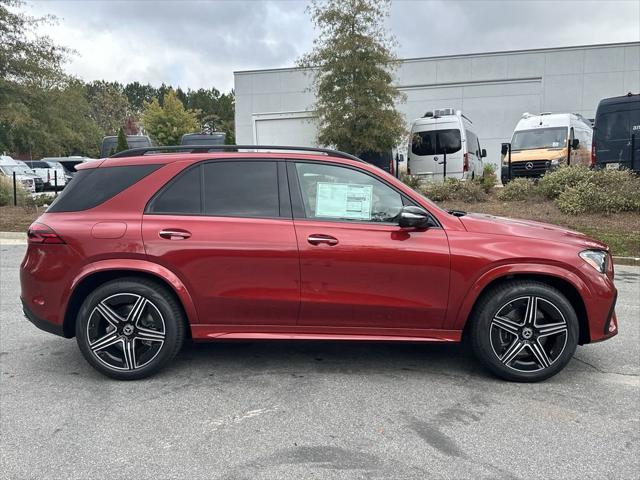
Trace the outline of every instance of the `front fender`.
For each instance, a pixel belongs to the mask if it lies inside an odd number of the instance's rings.
[[[63,303],[68,304],[68,300],[71,298],[77,287],[84,279],[91,275],[101,272],[116,270],[120,270],[145,273],[152,275],[165,283],[169,284],[178,297],[182,304],[188,319],[189,323],[198,323],[198,319],[196,307],[190,294],[184,284],[175,273],[163,266],[145,260],[131,259],[109,259],[95,262],[84,266],[74,278],[71,284],[68,296]]]
[[[463,329],[473,307],[480,295],[489,284],[499,279],[513,275],[544,275],[558,278],[571,284],[579,293],[584,298],[590,295],[590,291],[586,283],[572,270],[555,265],[546,264],[524,263],[516,263],[497,266],[492,268],[485,272],[476,279],[466,293],[458,309],[449,320],[453,325],[452,329]]]

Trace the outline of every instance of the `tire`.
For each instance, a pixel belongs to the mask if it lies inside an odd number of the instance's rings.
[[[541,282],[521,280],[513,280],[495,287],[485,293],[475,307],[471,317],[470,332],[471,345],[474,353],[481,363],[497,376],[506,380],[518,382],[536,382],[552,377],[565,367],[575,352],[578,343],[579,331],[577,316],[571,304],[559,290]]]
[[[100,286],[87,296],[80,309],[76,321],[76,339],[81,352],[90,365],[104,375],[121,380],[134,380],[147,377],[156,373],[175,357],[184,343],[186,323],[181,307],[170,291],[159,283],[150,280],[131,277],[110,281]]]

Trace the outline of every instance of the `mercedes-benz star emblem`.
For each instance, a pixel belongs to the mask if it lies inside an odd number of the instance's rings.
[[[533,167],[533,163],[531,162],[527,162],[525,166],[525,167],[527,170],[531,170]]]

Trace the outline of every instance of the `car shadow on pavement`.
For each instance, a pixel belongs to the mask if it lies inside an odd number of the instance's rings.
[[[188,342],[176,358],[171,370],[195,370],[225,372],[241,371],[254,373],[284,374],[319,373],[396,375],[411,372],[422,372],[452,377],[489,376],[478,364],[465,344],[437,344],[397,342],[305,341],[219,341],[210,343],[200,343]]]

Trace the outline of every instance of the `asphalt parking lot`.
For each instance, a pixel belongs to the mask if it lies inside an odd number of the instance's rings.
[[[461,346],[320,342],[248,342],[187,345],[171,367],[152,379],[127,383],[110,380],[98,374],[83,360],[74,340],[65,340],[37,330],[23,317],[19,303],[18,268],[25,246],[0,246],[0,435],[1,451],[0,478],[112,478],[116,479],[213,478],[245,479],[358,478],[475,479],[638,478],[640,463],[640,267],[617,267],[618,313],[621,333],[610,341],[578,348],[576,358],[557,376],[541,384],[511,384],[490,377]]]

